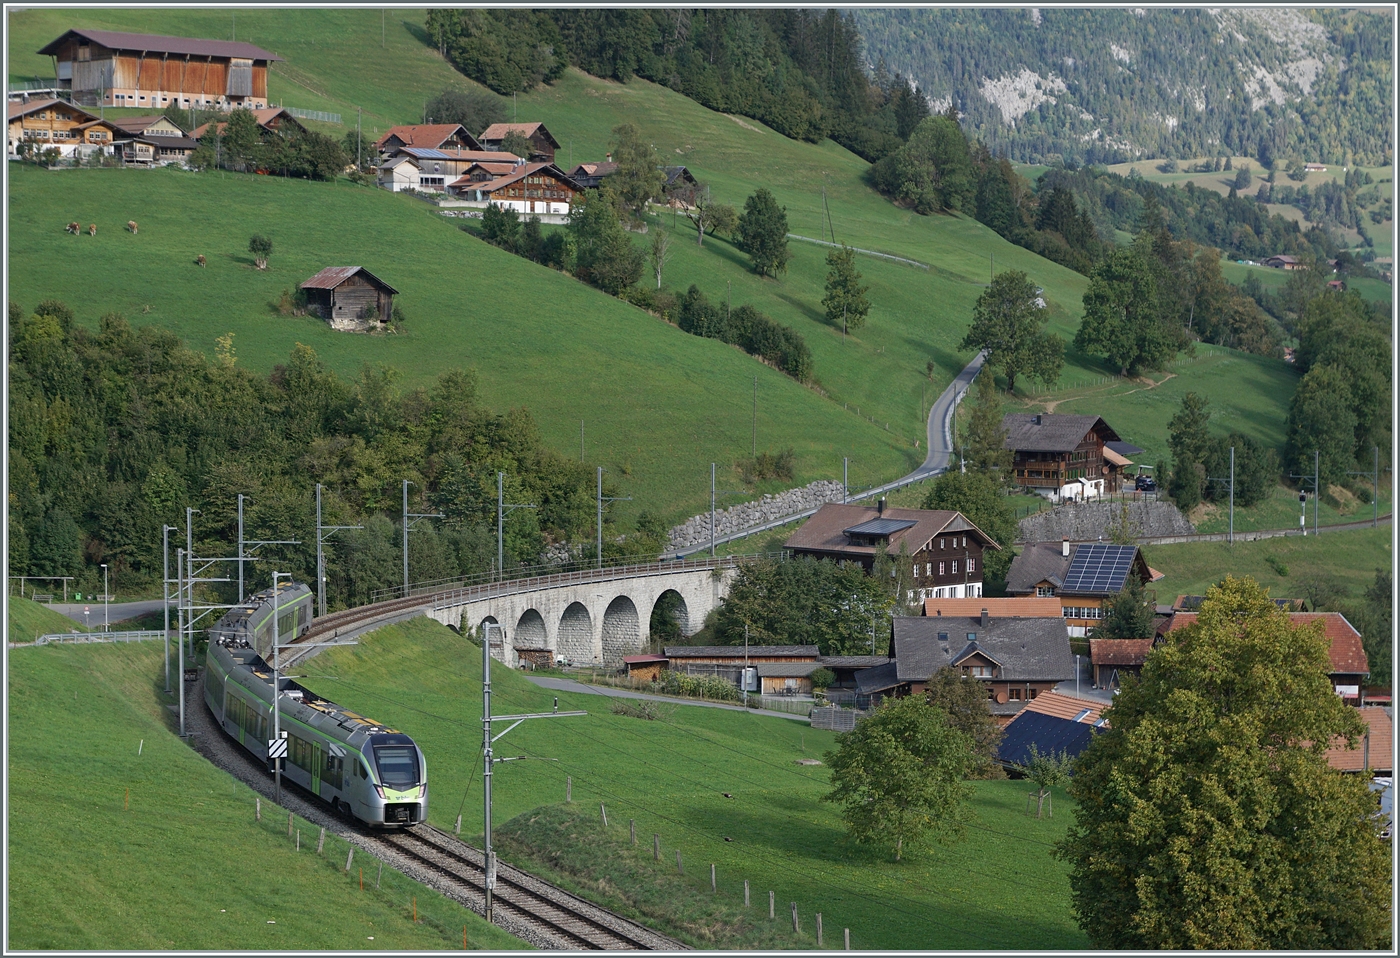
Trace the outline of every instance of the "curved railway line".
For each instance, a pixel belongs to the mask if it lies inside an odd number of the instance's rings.
[[[497,860],[497,881],[493,896],[493,910],[517,922],[529,924],[570,950],[688,950],[688,946],[602,908]],[[485,909],[482,885],[484,853],[430,826],[418,826],[413,830],[374,836],[371,842],[382,843],[438,875],[437,889],[476,910]]]

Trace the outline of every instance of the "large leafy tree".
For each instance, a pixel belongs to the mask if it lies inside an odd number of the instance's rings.
[[[645,210],[647,203],[661,196],[665,183],[665,175],[658,164],[655,148],[642,138],[641,130],[628,121],[612,129],[613,160],[618,164],[616,171],[609,177],[609,186],[616,192],[623,207],[635,217]]]
[[[1075,347],[1089,354],[1105,358],[1124,374],[1136,375],[1140,371],[1160,368],[1178,353],[1178,336],[1168,329],[1160,315],[1158,294],[1152,268],[1136,247],[1113,251],[1093,270],[1083,301],[1084,317],[1074,340]]]
[[[816,644],[823,655],[871,654],[873,646],[881,651],[888,642],[888,616],[893,600],[883,585],[856,563],[839,563],[803,557],[785,561],[762,559],[743,565],[716,616],[715,631],[719,642],[743,645],[747,633],[750,644]]]
[[[844,336],[848,327],[858,328],[864,325],[871,304],[866,297],[869,287],[860,284],[862,276],[855,266],[853,249],[843,245],[841,249],[828,252],[826,259],[828,270],[825,288],[825,295],[822,301],[828,321],[834,324],[840,322]]]
[[[616,295],[639,280],[643,270],[645,254],[639,247],[634,246],[620,222],[610,191],[606,189],[586,191],[583,201],[573,205],[567,230],[574,243],[576,276],[608,293]]]
[[[452,90],[448,89],[433,98],[426,104],[426,114],[434,123],[445,124],[453,123],[462,125],[470,134],[477,135],[495,123],[504,122],[507,118],[505,103],[500,97],[486,90]],[[428,13],[430,18],[445,11],[433,10]]]
[[[1012,479],[1011,468],[1014,458],[1014,452],[1004,446],[1008,433],[1004,426],[1001,402],[996,390],[992,373],[988,372],[975,380],[976,400],[973,404],[964,430],[960,456],[967,469],[990,475],[998,485],[1006,485]]]
[[[934,480],[922,503],[922,508],[954,510],[960,512],[1001,546],[1000,550],[986,549],[983,554],[984,571],[988,579],[1004,580],[1013,556],[1011,546],[1015,540],[1017,527],[1013,512],[998,481],[986,473],[948,471]]]
[[[992,769],[997,747],[1002,737],[1002,728],[990,714],[986,690],[982,682],[967,677],[948,666],[944,666],[932,675],[925,687],[925,699],[928,704],[944,711],[950,725],[967,736],[970,743],[972,758],[967,772],[973,775],[986,774]]]
[[[1131,574],[1120,592],[1110,597],[1106,604],[1106,614],[1099,624],[1090,630],[1090,637],[1109,639],[1143,639],[1152,637],[1154,626],[1154,606],[1140,578]]]
[[[1299,382],[1289,409],[1286,463],[1294,474],[1311,474],[1317,467],[1324,482],[1349,482],[1348,472],[1355,468],[1354,440],[1357,419],[1349,401],[1350,384],[1341,367],[1329,364],[1314,367]]]
[[[754,269],[758,274],[776,277],[778,273],[785,272],[791,254],[787,248],[788,225],[785,207],[780,207],[771,193],[765,188],[761,188],[746,199],[744,210],[738,221],[738,238],[740,247],[750,254]]]
[[[1073,909],[1094,947],[1113,949],[1377,949],[1391,946],[1391,845],[1376,836],[1376,799],[1364,777],[1343,775],[1329,767],[1324,752],[1338,737],[1357,747],[1365,723],[1331,690],[1327,644],[1317,624],[1295,628],[1257,583],[1228,577],[1208,592],[1197,621],[1148,658],[1140,682],[1127,684],[1108,713],[1109,724],[1078,759],[1069,792],[1077,803],[1075,822],[1056,850],[1069,865]]]
[[[901,860],[905,845],[915,846],[933,842],[949,844],[963,833],[970,787],[962,781],[972,760],[971,738],[954,728],[943,711],[927,704],[921,696],[884,700],[875,711],[841,739],[837,749],[825,754],[833,789],[822,799],[842,806],[841,816],[855,842],[892,848],[896,862]]]
[[[893,191],[898,198],[908,203],[917,213],[928,214],[944,210],[960,211],[972,209],[976,186],[973,172],[971,155],[966,138],[956,120],[946,115],[923,118],[903,146],[893,156]]]
[[[1057,380],[1063,364],[1063,341],[1044,330],[1049,318],[1041,305],[1038,289],[1024,272],[1012,270],[1000,273],[979,297],[974,308],[972,323],[959,348],[964,349],[988,350],[987,363],[1006,377],[1008,391],[1014,390],[1016,377],[1023,374],[1048,385]]]

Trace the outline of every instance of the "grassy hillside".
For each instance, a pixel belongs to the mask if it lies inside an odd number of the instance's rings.
[[[76,621],[27,598],[11,595],[6,597],[7,635],[8,642],[32,642],[38,635],[84,631]]]
[[[813,352],[820,392],[806,390],[726,345],[698,341],[571,280],[475,242],[411,198],[362,189],[245,176],[133,171],[16,171],[11,189],[11,296],[28,305],[49,294],[72,301],[85,323],[114,308],[134,320],[167,325],[205,351],[230,330],[241,363],[264,372],[301,340],[346,375],[367,361],[394,365],[408,383],[420,383],[453,366],[475,366],[488,403],[530,407],[547,441],[563,452],[577,450],[582,419],[587,457],[606,466],[633,502],[620,504],[624,516],[645,509],[678,518],[707,506],[708,463],[720,462],[722,487],[738,489],[738,476],[723,469],[751,452],[754,378],[758,377],[757,444],[761,450],[795,449],[798,483],[840,475],[842,456],[850,457],[853,487],[887,481],[922,461],[925,407],[970,356],[957,348],[992,267],[1024,269],[1046,292],[1053,330],[1068,341],[1077,328],[1086,278],[1031,254],[962,216],[921,217],[895,207],[864,184],[865,162],[829,141],[816,145],[793,142],[749,120],[719,114],[644,80],[621,85],[570,71],[557,84],[518,98],[519,116],[544,120],[562,144],[561,163],[603,158],[614,125],[635,121],[663,158],[687,165],[723,201],[739,206],[759,186],[770,188],[786,209],[793,234],[887,252],[930,265],[927,270],[866,256],[857,258],[874,304],[868,325],[847,338],[822,315],[825,248],[794,240],[789,271],[778,281],[756,277],[734,245],[712,237],[699,249],[687,221],[663,214],[651,227],[677,231],[674,257],[662,278],[674,290],[697,284],[714,300],[749,303],[804,335]],[[422,12],[397,10],[389,34],[395,69],[382,75],[345,66],[382,55],[374,11],[286,11],[240,14],[237,34],[289,58],[274,70],[273,91],[296,75],[326,98],[296,104],[345,111],[361,99],[388,123],[418,120],[423,95],[466,83],[414,37]],[[269,302],[324,265],[362,263],[398,287],[411,323],[407,336],[374,339],[333,333],[314,320],[276,318]],[[69,24],[224,37],[224,11],[95,11],[25,11],[12,15],[11,51],[17,74],[40,69],[31,52]],[[1140,414],[1130,389],[1094,393],[1092,407],[1140,446],[1164,446],[1166,417]],[[1281,443],[1288,377],[1265,369],[1265,391],[1247,401],[1252,420]],[[1058,389],[1086,389],[1112,370],[1071,350]],[[1187,364],[1174,369],[1176,385],[1228,398],[1234,383]],[[267,274],[250,269],[245,237],[267,232],[278,246]],[[61,225],[75,218],[102,226],[97,242],[63,235]],[[133,217],[143,224],[139,237],[119,231]],[[198,252],[210,258],[207,271],[192,268]]]
[[[7,949],[76,951],[245,950],[443,950],[460,948],[464,924],[473,948],[522,948],[522,944],[456,904],[386,868],[379,892],[343,872],[347,846],[332,835],[322,856],[315,855],[315,829],[300,819],[301,849],[286,834],[286,818],[264,799],[262,823],[255,821],[254,793],[192,751],[170,729],[170,716],[159,699],[160,643],[18,649],[9,657],[7,698],[9,738],[8,793]],[[412,897],[416,896],[419,922],[412,921]]]
[[[497,755],[523,755],[533,759],[501,765],[493,780],[493,820],[504,830],[528,830],[509,819],[564,800],[566,775],[572,778],[573,804],[596,819],[600,802],[606,805],[611,837],[625,841],[629,819],[635,819],[640,844],[659,834],[666,863],[681,851],[688,889],[709,896],[709,863],[716,863],[723,903],[742,902],[742,881],[750,880],[756,910],[766,905],[766,891],[775,890],[781,920],[788,902],[798,901],[804,930],[810,936],[814,910],[823,912],[827,947],[840,947],[840,928],[850,927],[853,947],[867,949],[1079,949],[1087,943],[1071,919],[1065,867],[1051,858],[1049,845],[1065,832],[1071,803],[1057,791],[1054,819],[1026,817],[1024,782],[977,782],[966,841],[892,864],[889,851],[867,851],[848,844],[835,807],[818,800],[828,787],[825,767],[796,764],[832,748],[836,737],[794,721],[697,706],[664,705],[662,720],[651,722],[612,713],[604,696],[559,694],[559,709],[587,709],[588,716],[527,721],[497,743]],[[480,649],[449,630],[422,618],[377,631],[359,646],[330,650],[307,664],[305,684],[324,696],[411,733],[425,750],[434,778],[430,821],[449,829],[461,811],[464,835],[479,832],[482,815],[479,767]],[[520,674],[497,666],[491,671],[494,714],[550,711],[554,693],[531,686]]]

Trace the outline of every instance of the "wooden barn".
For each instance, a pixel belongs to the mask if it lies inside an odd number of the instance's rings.
[[[325,268],[299,286],[306,293],[308,310],[327,320],[332,328],[341,331],[368,331],[382,328],[392,316],[393,297],[398,291],[361,266]]]
[[[561,147],[559,143],[542,123],[537,121],[528,123],[500,123],[492,124],[477,138],[482,149],[489,151],[501,151],[507,134],[515,132],[531,142],[532,154],[527,158],[533,162],[553,163],[556,153]]]
[[[266,108],[269,63],[283,58],[247,43],[72,28],[37,52],[52,58],[59,87],[70,92],[75,103],[160,110],[166,107],[232,109],[236,107]]]

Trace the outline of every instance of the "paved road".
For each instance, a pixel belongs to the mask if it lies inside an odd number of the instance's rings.
[[[744,712],[764,716],[790,719],[806,723],[810,720],[806,717],[790,713],[759,709],[752,709],[739,705],[731,705],[634,692],[607,686],[592,686],[571,679],[541,676],[536,677],[526,674],[527,680],[540,687],[552,690],[586,694],[595,694],[608,697],[640,699],[665,703],[723,709]]]
[[[98,601],[83,603],[53,603],[45,607],[62,614],[81,624],[100,628],[103,623],[104,609],[103,603]],[[107,621],[112,624],[163,609],[163,602],[159,600],[146,600],[133,602],[111,603],[106,607]],[[172,619],[174,615],[174,607],[172,603]],[[84,609],[90,610],[85,617]]]

